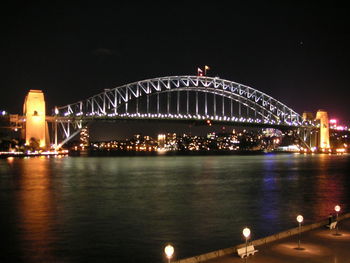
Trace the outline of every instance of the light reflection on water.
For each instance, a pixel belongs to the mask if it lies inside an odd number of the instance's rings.
[[[40,159],[37,158],[32,160],[28,159],[24,160],[24,165],[20,166],[20,172],[18,180],[18,193],[15,197],[18,216],[19,227],[21,228],[19,235],[20,247],[23,252],[23,258],[28,262],[37,262],[42,260],[51,261],[55,260],[52,243],[57,240],[57,233],[55,232],[56,220],[55,201],[53,195],[56,193],[52,191],[52,184],[50,167]]]
[[[306,223],[328,217],[337,202],[346,210],[350,185],[347,179],[349,155],[336,156],[322,155],[291,155],[284,155],[161,157],[53,158],[44,159],[38,158],[0,160],[0,208],[3,213],[0,223],[0,229],[7,241],[0,256],[0,261],[37,262],[161,262],[163,245],[170,240],[175,246],[178,259],[242,243],[241,231],[245,225],[252,228],[252,238],[258,238],[295,226],[295,216],[303,213]]]

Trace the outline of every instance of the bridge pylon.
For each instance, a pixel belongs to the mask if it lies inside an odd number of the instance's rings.
[[[322,110],[318,110],[316,116],[316,120],[319,120],[320,122],[319,144],[319,147],[322,149],[329,149],[330,147],[329,127],[329,121],[328,114],[326,111]]]
[[[315,127],[310,126],[303,130],[304,141],[311,147],[309,148],[317,148],[322,151],[322,150],[330,148],[329,125],[328,113],[326,111],[322,110],[318,110],[316,114],[316,117],[314,117],[313,113],[309,112],[304,112],[303,115],[303,122],[305,123],[309,122],[313,122],[317,124]]]
[[[46,120],[46,109],[44,95],[41,90],[30,90],[26,96],[23,107],[23,111],[25,118],[23,134],[27,146],[33,143],[37,144],[41,148],[46,148],[49,144],[49,139],[48,126]]]

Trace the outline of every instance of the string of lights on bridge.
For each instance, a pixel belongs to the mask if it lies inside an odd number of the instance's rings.
[[[160,119],[172,119],[197,120],[205,120],[209,121],[244,123],[266,124],[275,125],[302,126],[300,125],[311,125],[316,127],[320,125],[311,122],[305,123],[295,122],[268,120],[267,119],[263,120],[258,118],[254,119],[255,118],[234,117],[222,116],[201,115],[181,114],[162,114],[160,113],[156,114],[148,113],[144,114],[140,113],[121,113],[123,114],[115,113],[108,114],[92,113],[88,113],[84,115],[83,112],[80,112],[75,114],[76,117],[80,117],[82,116],[96,118],[105,118],[106,116],[110,118],[127,118],[140,119],[144,118],[151,119],[149,118]],[[67,111],[64,115],[66,117],[70,117],[73,115]]]

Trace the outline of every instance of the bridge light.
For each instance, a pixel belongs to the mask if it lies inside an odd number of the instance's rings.
[[[203,76],[203,70],[202,69],[198,67],[197,70],[197,75],[199,76]]]

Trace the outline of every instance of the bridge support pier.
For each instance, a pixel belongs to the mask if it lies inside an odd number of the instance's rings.
[[[326,111],[322,110],[318,110],[316,116],[316,120],[318,120],[320,121],[319,146],[322,149],[329,149],[330,147],[329,128],[329,123],[328,114]]]
[[[27,146],[32,144],[36,144],[41,148],[46,148],[49,143],[49,139],[48,128],[46,120],[46,111],[44,95],[41,90],[30,90],[25,98],[25,103],[24,101],[23,109],[24,115],[26,119],[24,127],[25,127],[24,132],[24,136]]]
[[[304,112],[303,115],[303,120],[311,122],[315,121],[315,120],[319,122],[319,129],[315,128],[316,129],[307,129],[308,134],[306,135],[309,141],[310,141],[309,145],[312,147],[316,147],[320,149],[321,151],[325,149],[329,149],[330,147],[329,127],[329,123],[328,114],[326,111],[322,110],[318,110],[316,114],[316,118],[315,119],[313,114],[309,112]]]

